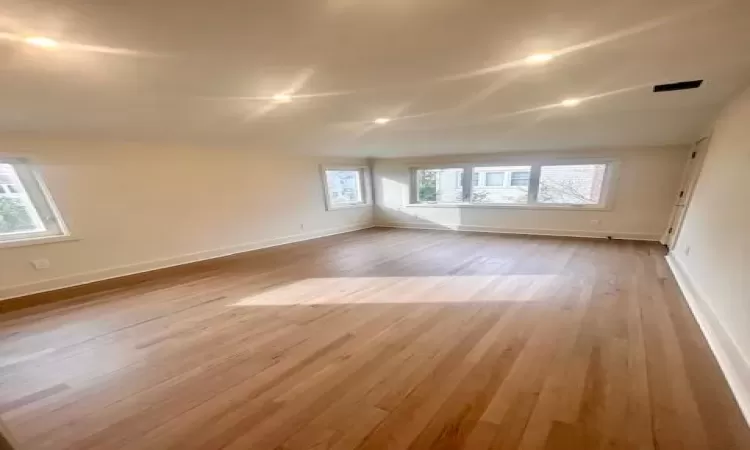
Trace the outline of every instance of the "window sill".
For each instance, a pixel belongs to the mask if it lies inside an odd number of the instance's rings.
[[[373,205],[370,203],[363,203],[361,204],[344,205],[338,206],[330,206],[326,209],[329,211],[334,211],[339,210],[350,209],[363,208],[370,207]]]
[[[59,235],[57,236],[49,236],[33,238],[27,238],[19,240],[0,241],[0,249],[7,248],[11,248],[56,243],[78,241],[81,239],[68,235]]]
[[[417,203],[419,204],[410,204],[404,205],[408,208],[452,208],[485,209],[505,209],[528,210],[546,210],[579,211],[608,211],[612,208],[605,206],[580,206],[562,205],[558,206],[552,205],[542,205],[538,204],[528,205],[518,204],[520,205],[504,204],[470,204],[468,203],[442,204]]]

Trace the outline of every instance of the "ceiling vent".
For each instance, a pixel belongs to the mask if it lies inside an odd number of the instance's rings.
[[[685,81],[673,83],[666,84],[656,85],[653,90],[655,92],[663,92],[683,90],[694,89],[699,88],[702,84],[704,80],[694,80],[692,81]]]

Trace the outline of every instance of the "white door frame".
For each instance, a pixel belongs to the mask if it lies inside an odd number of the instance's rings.
[[[685,169],[680,189],[678,194],[670,217],[669,226],[665,234],[662,239],[662,243],[672,250],[679,237],[685,217],[701,171],[709,145],[710,140],[710,136],[702,138],[695,142],[691,150],[690,158]]]

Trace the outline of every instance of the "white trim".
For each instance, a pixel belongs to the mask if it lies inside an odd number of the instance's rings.
[[[608,231],[576,230],[540,229],[531,229],[509,228],[479,226],[452,224],[428,224],[404,222],[387,222],[385,223],[377,223],[375,227],[418,229],[493,233],[502,234],[514,234],[548,236],[569,237],[594,238],[605,239],[609,237],[616,239],[620,239],[658,242],[660,235],[656,234]]]
[[[721,325],[705,295],[701,293],[699,288],[681,262],[670,252],[665,258],[687,302],[722,370],[742,412],[749,426],[750,424],[750,362],[744,357],[740,347],[732,338]]]
[[[0,290],[0,301],[16,297],[33,294],[135,274],[201,261],[213,259],[286,244],[298,242],[365,229],[373,227],[372,222],[367,222],[338,228],[331,228],[261,241],[255,241],[235,246],[187,254],[175,257],[122,266],[50,279],[35,283],[12,286]]]
[[[22,239],[16,240],[0,241],[0,249],[7,248],[23,247],[25,246],[40,245],[63,242],[79,241],[80,238],[68,235],[51,235],[47,236],[29,237]]]
[[[674,206],[671,212],[669,221],[661,242],[669,248],[675,248],[678,241],[684,220],[697,184],[710,143],[711,136],[698,139],[691,148],[686,164],[679,190],[675,194]],[[695,157],[691,156],[695,153]],[[672,232],[668,232],[671,228]]]
[[[374,205],[367,203],[353,203],[351,204],[344,204],[336,206],[333,206],[327,209],[329,211],[335,211],[344,209],[361,208],[366,208],[371,207]]]
[[[404,205],[407,208],[467,208],[492,209],[494,208],[507,209],[550,210],[589,211],[609,211],[614,209],[610,206],[584,205],[566,205],[544,204],[537,203],[529,204],[509,204],[487,203],[413,203]]]

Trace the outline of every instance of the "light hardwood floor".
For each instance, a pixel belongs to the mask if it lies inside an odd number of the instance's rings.
[[[153,280],[41,310],[11,313],[0,318],[0,416],[22,448],[37,449],[391,449],[562,449],[705,450],[750,449],[750,434],[723,377],[664,262],[662,248],[656,244],[407,230],[372,229],[247,254],[200,268],[193,273]]]

